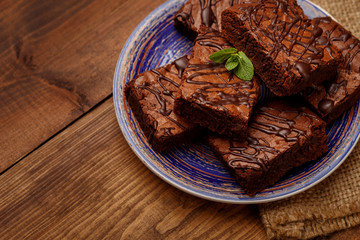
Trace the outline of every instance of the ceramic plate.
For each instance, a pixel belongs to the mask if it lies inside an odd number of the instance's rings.
[[[166,64],[190,52],[192,44],[188,39],[174,29],[172,19],[175,12],[184,4],[185,0],[175,0],[164,3],[143,20],[131,35],[123,49],[117,64],[114,79],[114,101],[117,118],[124,136],[132,149],[147,167],[166,182],[190,194],[210,200],[229,203],[259,203],[277,200],[291,196],[311,187],[323,180],[330,174],[344,161],[355,145],[358,139],[360,130],[359,126],[360,116],[359,103],[343,115],[340,119],[327,129],[329,140],[328,144],[330,149],[326,155],[320,159],[295,170],[288,174],[275,185],[264,190],[253,197],[249,197],[230,175],[222,164],[215,157],[208,146],[200,141],[189,145],[178,147],[164,153],[160,154],[152,150],[145,138],[125,99],[123,90],[126,83],[140,73]],[[328,15],[325,11],[307,0],[297,0],[309,17],[319,17]]]

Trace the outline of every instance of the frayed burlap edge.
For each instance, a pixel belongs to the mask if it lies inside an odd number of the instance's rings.
[[[335,218],[328,219],[318,218],[311,218],[313,217],[311,213],[308,213],[308,217],[313,219],[301,220],[290,222],[274,224],[274,221],[271,219],[272,215],[264,212],[260,206],[260,211],[262,215],[262,220],[265,227],[267,235],[269,239],[307,239],[322,235],[326,235],[335,231],[341,230],[355,226],[360,224],[360,212],[352,213],[348,215],[344,215],[341,209],[336,212],[341,213],[339,217]]]
[[[260,214],[268,235],[269,239],[306,239],[321,235],[324,235],[358,225],[360,224],[360,144],[358,144],[350,155],[342,165],[329,177],[314,187],[302,193],[280,201],[259,205]]]

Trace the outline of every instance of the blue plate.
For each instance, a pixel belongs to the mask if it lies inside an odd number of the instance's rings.
[[[126,83],[142,72],[167,64],[191,51],[192,43],[174,29],[172,19],[175,12],[187,1],[172,0],[163,4],[155,10],[142,21],[129,38],[123,49],[117,64],[114,79],[114,101],[117,118],[123,133],[131,148],[148,168],[165,181],[174,186],[190,194],[206,199],[220,202],[244,204],[253,203],[262,203],[282,199],[294,195],[311,187],[323,180],[335,170],[346,158],[356,144],[359,137],[359,131],[360,111],[358,103],[331,126],[327,130],[329,137],[329,152],[322,158],[295,170],[287,175],[275,185],[264,190],[253,197],[248,196],[229,174],[223,165],[215,157],[208,146],[200,141],[186,146],[175,148],[170,151],[160,154],[152,150],[131,111],[126,101],[123,90]],[[319,7],[307,0],[297,0],[309,17],[319,17],[330,15]]]

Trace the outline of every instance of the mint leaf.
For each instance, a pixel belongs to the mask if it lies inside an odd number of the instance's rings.
[[[209,56],[210,60],[211,60],[218,63],[222,63],[226,60],[231,57],[231,54],[233,54],[237,53],[237,49],[233,48],[226,48],[228,49],[224,49],[212,54]]]
[[[236,68],[239,64],[238,58],[236,54],[232,54],[228,60],[227,61],[225,65],[225,68],[230,71]]]
[[[213,61],[219,63],[223,63],[226,59],[225,68],[230,71],[231,71],[239,78],[245,81],[251,81],[254,75],[254,69],[253,65],[251,61],[246,55],[243,51],[237,52],[236,48],[227,48],[229,49],[224,49],[210,55],[209,58]]]
[[[251,61],[246,55],[246,54],[241,51],[237,53],[238,63],[239,63],[237,67],[234,69],[233,70],[234,74],[239,78],[246,81],[250,81],[253,78],[254,74],[254,69],[253,65]]]

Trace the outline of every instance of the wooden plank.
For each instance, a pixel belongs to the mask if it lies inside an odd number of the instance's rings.
[[[80,239],[191,239],[195,238],[204,239],[210,238],[219,239],[265,239],[265,233],[255,206],[247,205],[235,205],[212,202],[194,197],[174,188],[161,180],[143,165],[131,150],[122,135],[114,114],[112,98],[79,120],[39,148],[3,174],[0,178],[0,236],[5,239]]]
[[[112,93],[112,87],[113,75],[117,59],[126,40],[138,23],[165,0],[129,0],[113,1],[91,0],[17,0],[2,0],[0,4],[0,69],[1,73],[0,82],[0,172],[8,167],[99,102]]]

